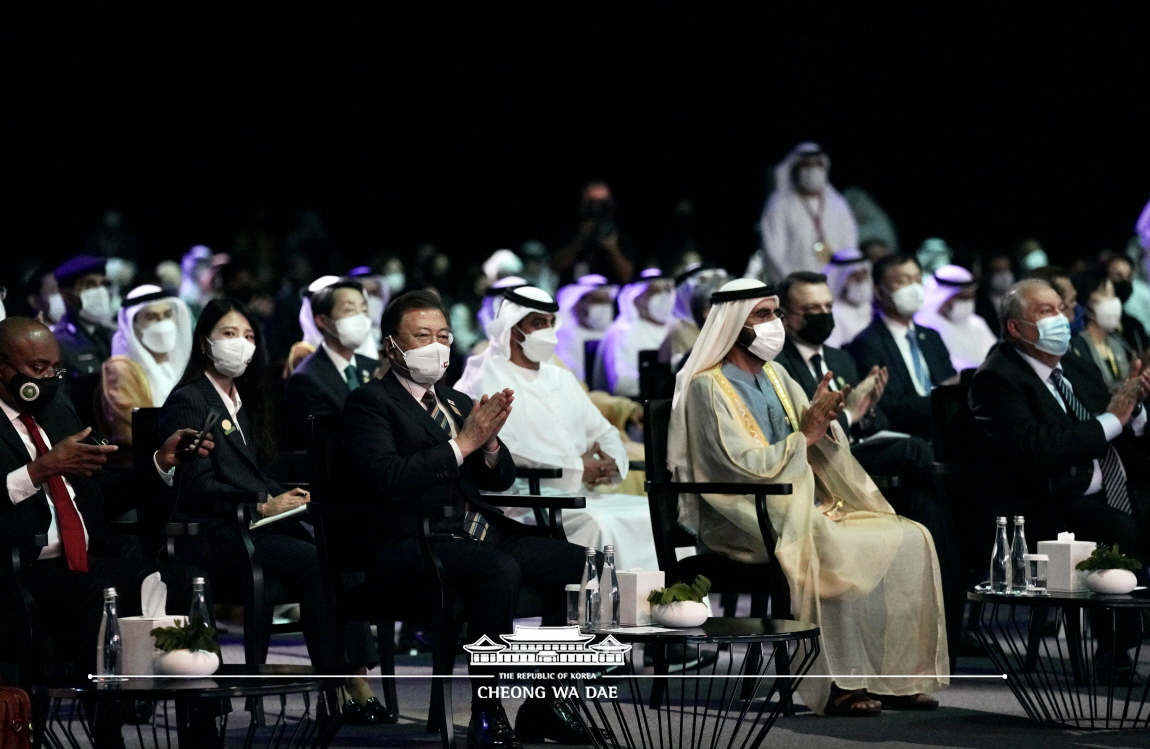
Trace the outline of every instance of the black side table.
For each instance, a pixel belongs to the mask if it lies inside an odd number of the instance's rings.
[[[578,691],[575,712],[593,737],[595,746],[604,749],[672,749],[676,747],[759,747],[782,711],[789,709],[791,697],[802,676],[808,672],[820,651],[818,626],[789,620],[712,617],[699,627],[664,633],[630,633],[625,629],[604,632],[624,644],[642,644],[654,653],[656,675],[643,675],[642,662],[636,667],[633,650],[626,654],[623,665],[616,673],[606,669],[599,678],[573,681]],[[675,663],[688,666],[674,674]],[[607,696],[614,687],[618,696]]]
[[[266,711],[267,723],[264,727],[260,709],[249,709],[250,718],[242,744],[247,749],[259,743],[271,747],[306,747],[321,749],[328,747],[342,723],[337,691],[341,681],[316,677],[311,667],[279,665],[223,665],[214,675],[200,678],[132,678],[121,681],[86,681],[33,687],[34,731],[44,745],[51,747],[79,747],[92,745],[92,728],[103,710],[129,710],[136,701],[155,702],[151,723],[125,724],[123,731],[134,731],[140,747],[224,747],[232,698],[246,698],[262,707],[265,697],[278,697],[278,710]],[[302,694],[303,713],[294,714],[289,710],[288,695]]]
[[[1150,728],[1150,681],[1144,672],[1141,685],[1123,684],[1113,670],[1099,666],[1099,656],[1112,663],[1117,655],[1115,635],[1121,628],[1136,644],[1131,655],[1136,666],[1144,652],[1142,640],[1148,633],[1142,616],[1150,607],[1150,596],[1145,589],[1128,595],[1101,595],[1088,592],[1014,596],[975,589],[966,596],[972,603],[971,620],[976,622],[976,634],[995,665],[1007,675],[1007,683],[1029,717],[1040,725],[1087,729],[1113,729]],[[1049,620],[1061,626],[1066,636],[1065,642],[1055,635],[1049,637],[1043,632]],[[1100,651],[1098,625],[1107,627],[1101,642],[1108,645]]]

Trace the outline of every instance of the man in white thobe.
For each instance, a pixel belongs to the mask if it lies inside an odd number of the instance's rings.
[[[556,343],[555,314],[559,308],[548,293],[534,287],[523,287],[507,291],[497,316],[487,329],[490,347],[467,361],[467,368],[455,388],[475,398],[510,387],[516,394],[516,404],[499,435],[520,467],[563,468],[563,478],[541,481],[543,494],[587,496],[587,508],[563,511],[563,523],[569,541],[590,548],[614,544],[618,569],[658,570],[647,497],[602,493],[597,488],[617,484],[626,477],[629,462],[619,432],[603,417],[570,371],[550,362]],[[524,522],[532,522],[525,510],[507,510],[509,515]],[[527,493],[526,481],[518,480],[511,493]]]
[[[646,350],[659,350],[671,328],[674,303],[673,279],[663,277],[659,269],[646,269],[640,275],[640,280],[623,287],[618,296],[619,316],[606,332],[598,349],[591,389],[606,391],[616,395],[634,398],[640,396],[639,377],[639,352]]]

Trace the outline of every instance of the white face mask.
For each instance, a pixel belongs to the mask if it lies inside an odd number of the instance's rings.
[[[214,339],[209,341],[211,349],[210,356],[217,371],[224,377],[234,378],[242,376],[251,362],[256,350],[256,345],[245,338],[228,338],[226,339]]]
[[[556,330],[553,326],[528,333],[517,327],[525,337],[521,344],[523,352],[527,359],[536,363],[548,361],[553,354],[557,344]]]
[[[769,321],[758,324],[750,328],[755,332],[755,340],[746,348],[755,356],[765,361],[773,361],[783,347],[786,338],[785,329],[780,319],[775,318]]]
[[[431,385],[440,380],[450,364],[450,347],[437,341],[422,347],[401,352],[403,357],[404,365],[407,369],[411,380],[419,384]],[[393,339],[392,343],[398,348]]]
[[[165,319],[154,322],[141,332],[141,341],[148,350],[156,354],[167,354],[174,350],[177,340],[177,327],[174,319]]]
[[[1118,329],[1121,323],[1122,307],[1121,301],[1116,297],[1112,297],[1103,300],[1093,305],[1093,319],[1104,331],[1110,332]]]
[[[1005,294],[1014,283],[1014,276],[1012,272],[1008,270],[995,272],[991,277],[989,285],[992,291],[997,294]]]
[[[368,310],[367,314],[374,326],[379,326],[384,309],[384,305],[382,299],[373,294],[367,295],[367,302]]]
[[[110,318],[112,310],[110,290],[105,286],[96,287],[87,289],[79,293],[81,305],[80,316],[89,322],[96,323],[104,323]]]
[[[974,313],[975,308],[975,304],[974,300],[955,300],[951,305],[950,311],[948,317],[951,322],[958,324],[962,324],[971,318]]]
[[[361,313],[334,321],[335,333],[341,345],[349,349],[355,350],[366,340],[371,331],[372,323],[367,315]]]
[[[605,331],[612,323],[614,319],[614,310],[613,305],[606,303],[596,303],[588,306],[586,313],[586,324],[589,329],[597,331]]]
[[[919,311],[924,300],[924,286],[920,283],[911,283],[890,293],[891,300],[899,314],[905,317],[910,317]]]
[[[827,183],[827,172],[825,168],[817,166],[806,167],[799,170],[796,177],[796,182],[799,188],[803,191],[809,193],[822,192]]]
[[[873,282],[869,279],[862,282],[848,282],[843,293],[844,299],[850,304],[854,306],[863,306],[869,304],[873,298]]]
[[[656,323],[663,324],[669,319],[674,307],[674,294],[670,292],[660,292],[650,296],[647,300],[647,316]]]
[[[66,311],[66,307],[62,295],[58,293],[53,293],[48,298],[48,306],[47,313],[48,321],[52,323],[60,322]]]

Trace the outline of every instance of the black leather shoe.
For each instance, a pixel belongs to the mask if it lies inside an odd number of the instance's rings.
[[[398,722],[398,717],[395,712],[388,710],[377,698],[371,697],[362,707],[350,699],[346,703],[343,712],[345,724],[365,726],[365,725],[392,724]]]
[[[518,739],[510,724],[502,705],[489,708],[473,710],[468,728],[467,749],[524,749],[522,742]]]
[[[548,699],[532,698],[525,701],[518,711],[515,724],[516,734],[527,743],[542,743],[548,739],[563,744],[587,745],[592,743],[592,739],[577,718],[568,703],[561,699]]]

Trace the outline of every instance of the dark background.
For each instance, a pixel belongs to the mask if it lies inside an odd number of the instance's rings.
[[[627,7],[542,3],[519,13],[439,8],[416,16],[409,7],[383,12],[267,8],[238,11],[161,8],[58,10],[6,19],[3,164],[10,199],[2,236],[6,284],[26,259],[57,261],[77,251],[110,205],[122,209],[125,228],[137,234],[145,267],[200,242],[227,252],[234,236],[261,209],[281,236],[304,208],[319,210],[334,246],[333,265],[381,253],[411,254],[420,241],[434,241],[461,265],[534,237],[555,249],[572,234],[579,189],[588,178],[606,178],[616,191],[620,223],[643,255],[655,245],[680,197],[693,199],[702,251],[740,273],[752,249],[769,169],[798,140],[816,139],[831,153],[835,185],[863,185],[893,217],[906,249],[933,235],[978,251],[1012,249],[1026,236],[1037,236],[1056,261],[1124,245],[1150,192],[1150,84],[1146,3],[1089,4],[1072,11],[1036,4],[939,4],[890,12],[856,4],[803,4],[803,10],[749,15],[667,3]]]

